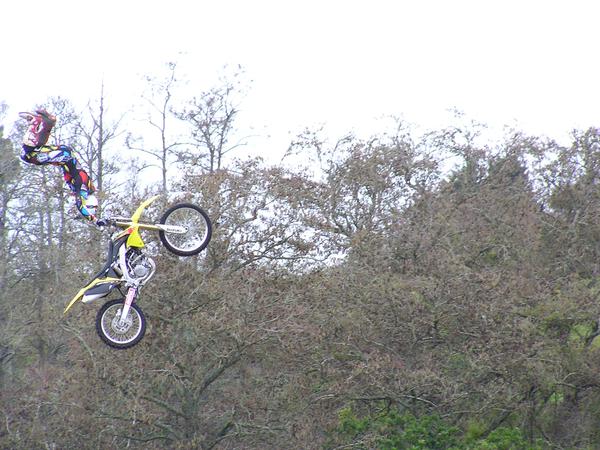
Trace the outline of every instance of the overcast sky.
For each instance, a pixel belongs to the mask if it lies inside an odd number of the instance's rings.
[[[597,1],[474,0],[262,1],[257,0],[169,1],[105,0],[95,2],[58,0],[8,0],[0,8],[0,34],[3,58],[0,68],[0,101],[5,100],[14,112],[28,109],[52,96],[64,96],[79,106],[97,97],[102,78],[111,109],[127,109],[138,100],[144,86],[142,75],[158,72],[168,61],[179,60],[186,77],[208,89],[224,64],[242,65],[252,83],[239,120],[280,142],[304,127],[323,123],[335,134],[355,129],[360,133],[368,133],[382,116],[396,115],[423,127],[439,127],[450,117],[446,110],[454,108],[492,126],[514,125],[529,132],[563,139],[571,129],[600,125],[598,21],[600,5]]]

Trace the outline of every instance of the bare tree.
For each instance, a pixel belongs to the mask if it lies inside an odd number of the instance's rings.
[[[192,147],[179,152],[179,157],[191,167],[199,166],[203,170],[212,173],[223,168],[223,157],[233,150],[247,143],[248,136],[237,139],[234,143],[236,129],[235,122],[240,110],[238,105],[239,97],[243,93],[242,78],[243,72],[239,66],[237,71],[230,77],[224,76],[220,77],[220,85],[203,92],[198,96],[193,98],[182,110],[176,112],[177,116],[191,125]]]
[[[14,233],[15,225],[8,222],[12,219],[10,211],[12,204],[19,196],[19,192],[22,185],[19,181],[20,166],[17,158],[13,150],[13,145],[10,139],[4,137],[4,127],[0,124],[0,292],[4,291],[5,282],[9,271],[8,265],[14,254],[14,244],[13,240],[18,237],[18,233]],[[0,103],[0,121],[4,118],[7,107],[6,103]],[[12,238],[9,234],[10,229],[13,229]]]
[[[151,157],[151,159],[159,162],[150,164],[158,166],[161,170],[161,189],[163,193],[167,191],[169,162],[177,147],[182,144],[171,138],[171,129],[169,120],[173,115],[172,110],[171,112],[174,90],[178,82],[176,75],[177,63],[171,62],[167,64],[168,71],[166,76],[162,78],[157,77],[147,76],[146,80],[149,84],[149,92],[142,97],[150,107],[150,111],[147,118],[147,123],[154,131],[158,132],[159,138],[159,146],[150,146],[146,145],[147,139],[129,134],[127,138],[127,144],[129,148],[139,151]]]
[[[107,162],[106,153],[106,147],[108,143],[116,138],[120,135],[119,129],[123,116],[113,122],[108,122],[106,117],[108,110],[105,103],[104,84],[102,83],[100,92],[100,96],[96,106],[88,104],[87,110],[90,121],[86,123],[83,118],[77,122],[77,127],[83,139],[81,152],[84,156],[86,164],[90,171],[89,175],[95,183],[97,189],[102,192],[105,186],[105,180],[107,176],[117,171],[116,164],[111,164]]]

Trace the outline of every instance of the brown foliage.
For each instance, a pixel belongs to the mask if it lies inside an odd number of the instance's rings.
[[[337,426],[337,411],[351,402],[367,406],[382,402],[417,415],[435,413],[464,428],[478,424],[486,432],[504,424],[520,426],[529,437],[543,439],[549,447],[592,448],[600,443],[596,429],[600,419],[597,284],[597,198],[596,129],[576,135],[571,149],[516,134],[494,149],[478,146],[472,134],[446,130],[416,143],[407,136],[369,141],[346,139],[329,151],[324,144],[317,147],[324,171],[312,177],[304,171],[264,166],[255,160],[234,163],[230,168],[187,177],[177,189],[208,210],[215,224],[214,238],[205,254],[185,260],[159,253],[157,274],[140,299],[150,325],[145,339],[133,349],[119,353],[103,345],[93,331],[95,308],[80,307],[66,320],[59,319],[65,293],[75,290],[89,268],[67,258],[57,265],[55,253],[41,245],[31,249],[35,278],[27,278],[16,264],[7,265],[8,290],[0,307],[0,403],[3,416],[0,446],[10,448],[204,448],[236,449],[323,448],[329,432]],[[439,152],[456,155],[462,164],[441,174]],[[65,232],[53,222],[42,234],[47,243]],[[67,252],[78,246],[65,240]],[[316,143],[305,141],[304,151]]]

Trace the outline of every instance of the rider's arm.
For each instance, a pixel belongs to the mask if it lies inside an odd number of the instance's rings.
[[[83,203],[81,196],[76,194],[75,196],[75,200],[76,206],[79,211],[83,217],[89,221],[94,222],[96,221],[96,216],[90,213],[87,209]]]

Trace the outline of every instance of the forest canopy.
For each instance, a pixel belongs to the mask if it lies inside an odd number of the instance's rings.
[[[108,235],[91,225],[78,220],[57,168],[28,166],[18,159],[24,123],[0,132],[0,448],[257,448],[473,448],[598,448],[600,444],[600,307],[598,303],[600,262],[600,129],[574,130],[570,146],[512,129],[493,141],[482,124],[466,122],[418,134],[400,120],[381,135],[361,137],[350,134],[334,140],[311,128],[292,139],[281,164],[236,155],[253,141],[235,131],[240,111],[238,82],[226,81],[178,105],[171,94],[175,77],[155,80],[143,116],[144,133],[127,133],[120,118],[107,115],[111,100],[103,96],[79,112],[68,99],[52,98],[42,105],[60,117],[52,139],[73,146],[99,188],[102,213],[123,214],[151,194],[162,194],[165,202],[185,199],[206,208],[215,226],[211,244],[200,256],[179,260],[152,246],[158,271],[142,297],[149,328],[143,342],[123,353],[104,346],[92,328],[97,305],[81,306],[63,318],[64,304],[103,262]],[[144,174],[146,165],[158,167],[156,181],[149,183]],[[0,123],[11,121],[1,103]]]

